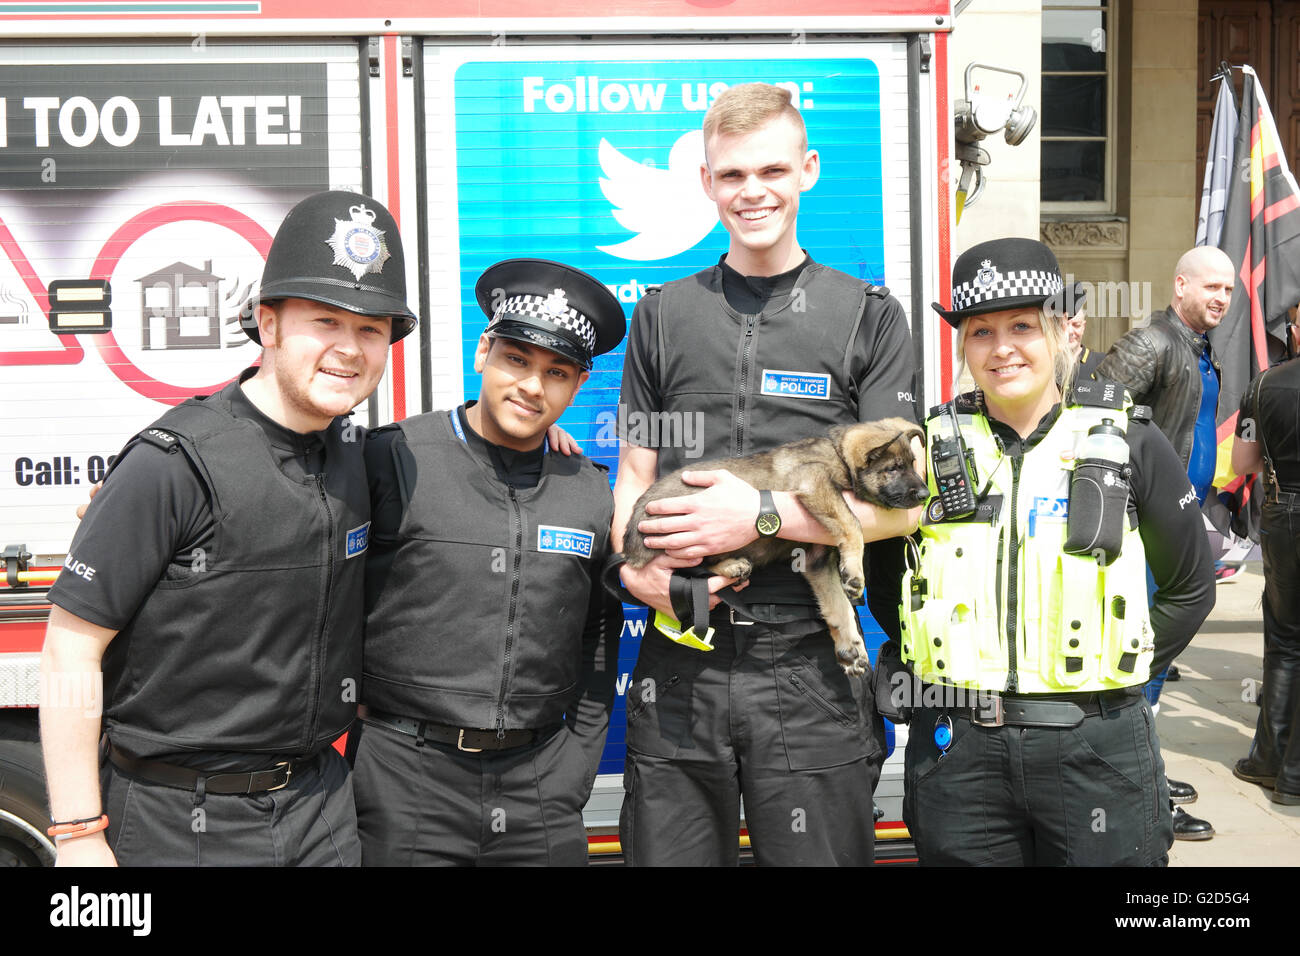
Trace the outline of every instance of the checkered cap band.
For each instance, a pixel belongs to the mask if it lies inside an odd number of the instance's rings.
[[[487,331],[504,318],[541,319],[577,336],[589,354],[595,353],[596,329],[586,317],[571,307],[556,310],[553,298],[529,294],[524,294],[506,298],[495,312]]]
[[[1048,297],[1061,293],[1064,283],[1058,274],[1037,270],[1020,270],[1007,272],[997,272],[994,279],[987,283],[980,283],[977,277],[954,288],[952,295],[952,312],[962,312],[982,303],[1016,297]]]

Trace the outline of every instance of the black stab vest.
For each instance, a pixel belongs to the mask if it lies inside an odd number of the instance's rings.
[[[813,262],[801,273],[789,298],[774,300],[764,312],[749,317],[733,310],[723,297],[720,265],[662,287],[658,322],[660,393],[664,412],[691,415],[703,425],[702,460],[764,452],[788,441],[823,435],[831,426],[857,422],[857,398],[850,373],[850,355],[870,287],[847,275]],[[658,449],[658,472],[661,476],[692,463],[681,443]]]
[[[393,455],[409,455],[399,474],[415,472],[414,484],[402,487],[403,519],[395,536],[374,536],[375,553],[395,552],[381,591],[372,583],[366,625],[362,703],[381,710],[455,726],[480,729],[539,729],[557,724],[576,696],[591,589],[600,589],[598,560],[607,552],[613,501],[606,473],[581,456],[545,455],[540,483],[532,489],[512,489],[454,433],[448,411],[419,415],[398,423],[406,442],[393,444]]]
[[[274,460],[268,439],[259,424],[230,414],[230,386],[217,395],[188,401],[170,411],[125,447],[143,440],[176,439],[168,450],[186,455],[207,489],[216,524],[212,549],[189,567],[174,564],[106,651],[104,659],[108,732],[114,743],[136,753],[186,750],[309,755],[321,750],[347,729],[355,715],[360,673],[365,549],[369,523],[369,499],[360,440],[346,441],[337,419],[324,433],[325,473],[296,480],[286,477]]]

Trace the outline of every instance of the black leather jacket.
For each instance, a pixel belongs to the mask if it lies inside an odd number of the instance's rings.
[[[1207,344],[1205,338],[1192,330],[1180,319],[1171,306],[1152,316],[1148,326],[1130,330],[1114,344],[1095,372],[1097,377],[1110,379],[1121,383],[1129,389],[1135,402],[1151,406],[1153,421],[1164,433],[1180,457],[1185,469],[1189,464],[1202,395],[1200,357]],[[1211,361],[1221,377],[1220,363],[1211,355]]]

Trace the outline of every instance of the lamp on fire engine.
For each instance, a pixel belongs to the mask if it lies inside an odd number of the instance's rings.
[[[1024,74],[1010,69],[972,62],[965,70],[965,98],[956,102],[954,119],[956,146],[955,154],[962,167],[956,198],[956,218],[959,223],[964,206],[976,202],[986,185],[982,167],[991,162],[988,152],[975,145],[987,136],[1003,131],[1006,143],[1013,146],[1021,144],[1036,123],[1037,115],[1033,107],[1021,105],[1028,85]],[[1001,99],[980,92],[978,86],[972,87],[972,73],[976,68],[1019,77],[1020,85],[1018,91]]]

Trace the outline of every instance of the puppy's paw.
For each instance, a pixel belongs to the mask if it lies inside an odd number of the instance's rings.
[[[733,557],[717,562],[711,566],[711,570],[716,574],[726,577],[735,578],[739,581],[748,579],[753,570],[753,564],[749,559],[742,557]]]
[[[846,674],[851,677],[861,676],[865,673],[869,664],[869,659],[865,652],[865,648],[860,646],[851,646],[844,649],[837,649],[836,656]]]
[[[862,597],[864,590],[865,583],[861,574],[852,569],[841,566],[840,571],[840,577],[843,589],[850,601],[855,601]]]

